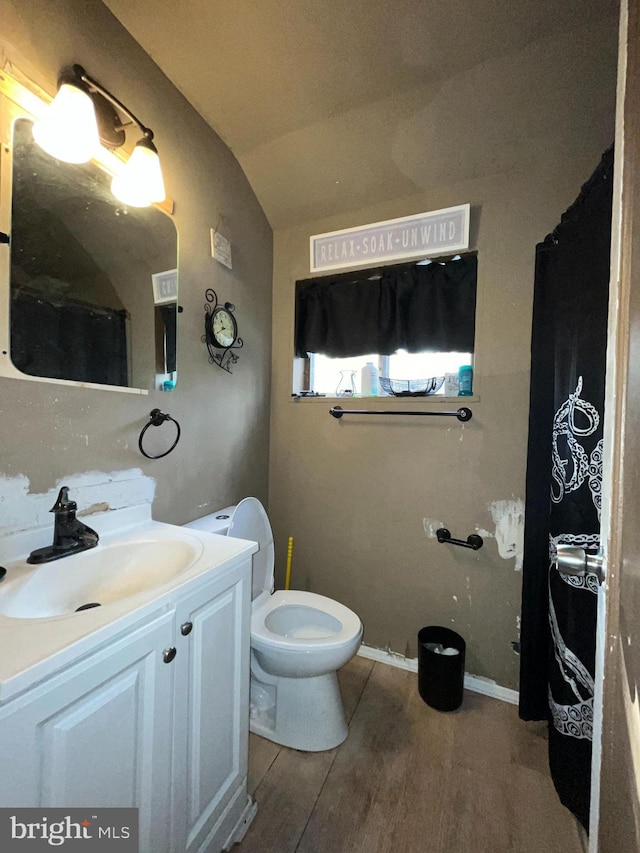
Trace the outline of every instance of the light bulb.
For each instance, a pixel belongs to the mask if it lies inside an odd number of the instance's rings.
[[[88,161],[95,155],[100,143],[97,123],[94,106],[89,94],[77,86],[64,82],[60,87],[56,96],[47,109],[44,116],[33,125],[33,136],[38,145],[47,153],[58,160],[70,163],[83,163]]]
[[[114,196],[122,202],[130,206],[142,207],[163,201],[166,196],[160,163],[157,151],[151,140],[145,137],[139,141],[120,174],[115,176],[112,181],[111,190]]]

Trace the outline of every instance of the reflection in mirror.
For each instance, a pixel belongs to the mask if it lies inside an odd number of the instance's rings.
[[[10,295],[10,353],[13,364],[24,373],[34,376],[143,389],[174,387],[176,376],[177,236],[173,220],[156,208],[129,208],[117,201],[110,192],[110,176],[94,163],[75,165],[59,162],[42,151],[32,139],[32,121],[22,117],[13,124],[13,148]]]

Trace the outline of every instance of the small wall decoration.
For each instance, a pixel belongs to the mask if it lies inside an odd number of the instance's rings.
[[[178,290],[178,269],[173,269],[151,275],[152,281],[154,297],[154,303],[157,305],[176,301]]]
[[[219,231],[214,229],[210,229],[211,245],[211,253],[212,257],[225,266],[232,270],[232,260],[231,241]]]
[[[205,291],[205,297],[207,301],[205,305],[205,333],[202,337],[202,341],[206,344],[209,354],[209,363],[214,364],[231,373],[230,367],[238,361],[239,357],[233,350],[243,347],[243,341],[238,335],[237,321],[234,315],[235,306],[230,302],[219,303],[217,294],[211,287]]]

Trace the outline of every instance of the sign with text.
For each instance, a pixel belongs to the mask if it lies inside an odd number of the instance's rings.
[[[152,274],[152,280],[155,304],[161,304],[176,301],[178,289],[178,269],[174,269]]]
[[[0,808],[0,849],[14,851],[48,851],[61,847],[86,853],[90,851],[112,851],[122,853],[138,853],[139,814],[137,808],[83,808]]]
[[[211,251],[212,257],[225,266],[232,270],[232,260],[231,243],[229,239],[219,232],[212,229],[210,230],[211,240]]]
[[[469,247],[470,204],[458,206],[314,236],[310,237],[310,271],[314,272],[373,264],[389,261],[445,254],[465,250]]]

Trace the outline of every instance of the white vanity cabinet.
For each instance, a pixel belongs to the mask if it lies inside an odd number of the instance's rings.
[[[171,714],[167,713],[173,698],[173,675],[162,659],[162,651],[171,645],[174,632],[173,613],[165,613],[33,688],[0,708],[0,805],[19,807],[140,806],[140,849],[161,849],[167,826],[156,825],[154,816],[162,814],[162,801],[167,799],[167,767],[171,757]]]
[[[140,853],[219,852],[233,831],[253,812],[246,790],[248,731],[251,557],[244,557],[225,572],[208,571],[181,592],[179,586],[161,607],[84,656],[0,706],[0,806],[140,807]]]
[[[202,589],[183,598],[176,607],[177,631],[174,694],[174,726],[172,788],[175,842],[174,849],[191,853],[198,851],[219,851],[240,819],[247,806],[247,792],[250,622],[251,563],[249,558],[242,573],[236,572],[232,584],[229,578],[213,579]]]

